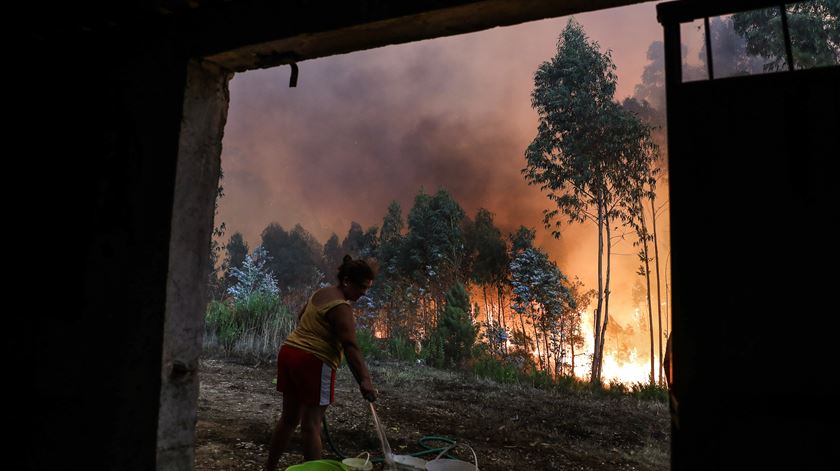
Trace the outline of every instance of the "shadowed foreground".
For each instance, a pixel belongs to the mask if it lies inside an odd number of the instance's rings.
[[[669,468],[669,424],[667,404],[627,397],[595,396],[588,392],[547,391],[526,386],[506,385],[427,367],[402,364],[371,364],[374,380],[380,394],[376,409],[389,432],[389,441],[395,452],[407,454],[422,450],[417,440],[426,435],[446,435],[469,444],[476,450],[481,470],[545,469],[556,470],[663,470]],[[201,363],[201,388],[198,413],[196,459],[196,470],[261,469],[272,427],[279,414],[282,398],[274,389],[275,366],[269,365],[249,366],[218,360],[206,360]],[[348,370],[342,367],[338,373],[335,404],[327,410],[327,421],[333,441],[345,455],[355,455],[363,451],[381,455],[367,406],[361,398]],[[279,470],[301,461],[299,434],[292,437],[291,450],[281,460]],[[325,458],[336,458],[325,441]],[[460,459],[472,459],[462,452]]]

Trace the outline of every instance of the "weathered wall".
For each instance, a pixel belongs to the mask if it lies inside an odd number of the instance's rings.
[[[207,285],[209,273],[208,258],[214,215],[214,204],[221,166],[221,142],[229,103],[228,82],[231,76],[211,64],[191,60],[188,70],[179,145],[171,228],[170,258],[167,285],[158,427],[157,470],[191,469],[194,458],[196,413],[199,388],[198,360],[201,353]]]

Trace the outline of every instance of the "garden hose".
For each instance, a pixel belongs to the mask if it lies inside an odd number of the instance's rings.
[[[409,456],[418,457],[433,454],[438,454],[449,449],[452,445],[456,443],[453,439],[441,436],[423,436],[418,442],[420,446],[425,449],[418,452],[413,453]],[[342,460],[348,457],[338,449],[331,439],[328,429],[326,417],[323,417],[322,424],[324,433],[331,450]],[[448,444],[448,446],[434,448],[428,445],[427,442],[443,442]],[[375,463],[380,463],[384,461],[384,458],[372,458],[371,461]],[[445,454],[446,458],[454,459],[451,455]]]

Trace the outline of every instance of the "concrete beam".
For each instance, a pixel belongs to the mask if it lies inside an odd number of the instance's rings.
[[[199,11],[183,19],[187,29],[194,33],[192,55],[204,58],[232,71],[243,71],[390,45],[473,32],[496,27],[602,9],[644,3],[651,0],[458,0],[453,1],[427,0],[410,2],[358,1],[320,7],[309,2],[280,7],[275,3],[258,2],[234,3],[221,9]]]

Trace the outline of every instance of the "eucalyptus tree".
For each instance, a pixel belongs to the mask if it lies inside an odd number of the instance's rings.
[[[497,290],[497,296],[502,296],[498,286],[505,281],[509,263],[506,244],[499,229],[495,226],[492,213],[486,209],[480,207],[466,235],[468,250],[472,252],[473,258],[470,273],[471,280],[482,288],[484,303],[488,324],[493,325],[493,312],[488,301],[487,288],[490,287]],[[503,311],[500,302],[498,306],[496,323],[504,327]]]
[[[464,211],[448,192],[442,189],[434,195],[426,194],[421,188],[408,215],[408,232],[404,241],[402,256],[402,266],[405,274],[418,284],[418,300],[422,303],[426,316],[426,332],[430,331],[435,322],[433,318],[443,302],[446,292],[457,282],[466,283],[466,276],[460,271],[466,254],[464,236],[462,226],[465,215]]]
[[[658,148],[658,157],[654,164],[655,169],[656,191],[650,194],[650,221],[652,228],[652,237],[657,309],[659,330],[658,341],[661,359],[662,357],[662,343],[666,341],[667,334],[662,330],[662,294],[661,289],[664,277],[665,291],[665,299],[667,304],[668,284],[667,276],[662,276],[665,266],[660,263],[660,244],[667,244],[669,240],[661,240],[657,228],[657,221],[663,213],[667,212],[668,198],[657,204],[657,193],[665,186],[667,196],[668,174],[668,164],[666,140],[664,62],[664,48],[661,41],[655,41],[650,45],[647,57],[650,61],[644,68],[641,84],[637,85],[633,99],[626,99],[623,104],[624,108],[637,114],[651,129],[651,137]],[[746,53],[743,38],[735,38],[730,19],[723,24],[723,20],[714,19],[711,24],[718,24],[718,28],[713,28],[714,39],[726,45],[727,53],[730,57],[730,66],[738,70],[751,70],[753,59],[747,61],[744,57]],[[662,362],[660,362],[659,374],[660,383],[663,376]],[[665,311],[665,321],[667,326],[669,312]],[[687,55],[686,47],[683,47],[683,58]],[[705,54],[700,58],[705,61]]]
[[[430,336],[428,342],[430,353],[428,357],[434,365],[447,367],[460,366],[470,358],[473,346],[475,342],[478,330],[471,320],[471,309],[469,295],[461,283],[457,282],[445,293],[445,301],[441,306],[440,313],[437,319],[435,327]]]
[[[261,245],[271,257],[266,266],[273,274],[277,281],[279,288],[283,291],[285,299],[294,304],[300,302],[300,298],[307,296],[303,292],[320,282],[324,275],[319,269],[322,250],[321,246],[311,234],[298,224],[291,231],[287,231],[277,223],[270,223],[261,234]],[[294,311],[298,308],[293,305],[289,307]]]
[[[649,243],[656,245],[656,240],[649,228],[644,202],[651,201],[651,207],[655,208],[656,182],[660,169],[655,164],[658,160],[658,148],[651,137],[652,127],[643,121],[639,110],[645,111],[646,106],[641,106],[633,99],[628,99],[623,103],[624,133],[621,137],[627,140],[626,148],[635,150],[638,154],[628,160],[621,168],[628,184],[622,187],[623,194],[619,201],[624,210],[618,213],[620,218],[635,231],[637,239],[633,244],[639,248],[638,256],[641,264],[637,274],[644,277],[646,282],[646,299],[650,338],[650,383],[654,384],[656,380],[655,346],[651,288],[651,271],[650,264],[652,258],[649,252]],[[661,357],[661,307],[659,313],[660,332],[658,337]]]
[[[331,281],[333,276],[336,274],[342,262],[343,257],[345,254],[341,247],[338,236],[333,232],[330,237],[324,245],[322,256],[322,270],[325,274],[327,280]]]
[[[600,382],[609,311],[612,238],[612,226],[619,221],[625,208],[622,204],[632,186],[638,159],[646,157],[634,137],[635,125],[631,115],[614,100],[617,79],[609,51],[602,53],[597,42],[589,40],[580,24],[572,18],[560,35],[555,56],[539,66],[534,76],[535,86],[531,96],[532,106],[537,112],[539,121],[537,135],[525,151],[527,165],[522,171],[528,183],[540,187],[554,204],[554,208],[544,212],[544,225],[558,238],[564,217],[568,224],[593,222],[598,230],[597,265],[598,290],[594,327],[594,346],[591,382]]]
[[[509,260],[513,261],[518,256],[527,249],[532,248],[536,233],[535,229],[520,226],[514,233],[510,233],[508,237],[510,244]],[[526,313],[524,304],[517,302],[516,295],[513,290],[513,283],[512,270],[509,270],[508,281],[511,286],[511,307],[515,313],[519,316],[521,330],[518,334],[514,333],[512,337],[517,345],[521,346],[525,350],[530,350],[531,337],[527,334],[524,322],[524,318]],[[516,305],[523,306],[517,309]]]
[[[232,273],[232,269],[242,266],[245,259],[249,252],[249,247],[243,236],[240,232],[235,232],[230,238],[228,242],[225,246],[226,255],[222,263],[223,285],[226,290],[236,282],[236,280]]]
[[[785,7],[791,43],[794,66],[800,68],[840,64],[840,0],[813,0],[793,3]],[[749,54],[765,58],[764,70],[769,71],[784,70],[788,67],[782,29],[782,18],[778,7],[768,8],[737,13],[731,16],[735,31],[746,40],[746,49]]]
[[[576,362],[576,356],[586,353],[577,353],[585,346],[585,340],[581,329],[582,314],[586,312],[592,299],[596,294],[595,290],[590,289],[586,290],[584,284],[579,278],[575,277],[574,280],[566,280],[566,286],[570,294],[571,302],[568,310],[563,319],[560,327],[563,333],[564,341],[564,349],[561,359],[561,365],[564,369],[559,372],[570,376],[575,376]],[[568,369],[564,368],[568,364]],[[568,357],[565,355],[568,351]],[[566,346],[569,350],[565,350]]]
[[[341,248],[344,254],[348,254],[355,258],[363,258],[367,259],[374,258],[376,253],[379,242],[378,234],[379,230],[377,226],[371,226],[365,231],[359,223],[353,221],[347,234],[341,245]]]
[[[513,308],[520,316],[529,318],[533,327],[540,364],[544,371],[549,371],[551,354],[554,351],[560,352],[565,340],[561,327],[563,317],[574,309],[574,303],[568,285],[568,281],[554,262],[550,260],[545,252],[531,246],[517,251],[510,264],[510,275],[512,288]]]
[[[403,220],[401,207],[397,201],[392,201],[389,205],[378,236],[379,242],[376,255],[379,266],[377,277],[372,288],[368,294],[374,307],[380,315],[378,320],[387,336],[400,335],[409,338],[415,337],[416,325],[415,313],[416,315],[415,303],[411,302],[410,287],[402,268],[401,259],[405,237],[403,231],[405,225]]]
[[[261,245],[254,249],[252,254],[246,254],[240,267],[231,267],[231,274],[237,280],[232,286],[228,288],[228,292],[234,299],[238,301],[246,299],[254,293],[264,293],[270,295],[279,295],[278,290],[277,283],[267,265],[271,258],[267,251]]]

